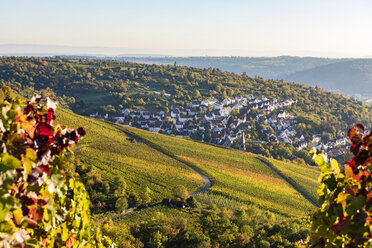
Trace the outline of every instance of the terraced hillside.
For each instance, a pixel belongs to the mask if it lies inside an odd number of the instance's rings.
[[[142,143],[131,143],[125,134],[110,125],[98,120],[77,115],[69,111],[58,109],[57,115],[58,121],[62,124],[67,124],[71,127],[83,126],[87,130],[87,135],[79,145],[82,149],[76,152],[76,156],[81,160],[83,164],[92,165],[101,174],[103,179],[113,183],[114,178],[117,176],[124,178],[130,191],[139,193],[143,188],[148,187],[154,192],[153,199],[154,202],[160,201],[164,198],[172,197],[175,193],[176,189],[182,186],[190,192],[193,192],[203,187],[203,180],[199,175],[183,164],[153,149]]]
[[[213,184],[207,193],[224,197],[249,204],[253,204],[270,211],[290,216],[299,216],[309,214],[315,209],[313,205],[303,197],[265,163],[261,161],[259,156],[245,152],[213,146],[206,144],[159,134],[155,134],[147,131],[129,127],[120,127],[125,131],[164,152],[192,165],[206,174],[212,179]],[[292,178],[297,184],[302,193],[315,200],[316,185],[315,181],[318,174],[313,168],[304,168],[281,162],[272,160],[272,162],[282,170],[288,178]],[[308,171],[309,173],[304,172],[296,170]]]
[[[58,119],[64,124],[68,124],[73,127],[84,126],[88,134],[78,147],[83,148],[75,154],[83,163],[91,165],[102,174],[103,179],[113,183],[114,177],[119,176],[125,179],[131,192],[141,192],[145,186],[149,188],[155,193],[151,202],[158,202],[165,198],[173,197],[180,186],[185,188],[191,193],[203,187],[204,182],[200,175],[186,166],[184,162],[207,175],[212,181],[213,185],[199,200],[215,198],[219,201],[223,198],[239,204],[252,204],[279,214],[290,216],[302,216],[311,213],[315,208],[282,178],[261,161],[261,157],[250,153],[219,147],[184,139],[177,138],[128,127],[112,125],[98,120],[80,116],[59,108]],[[314,201],[317,184],[316,180],[318,173],[316,169],[274,160],[267,160],[279,171],[303,193]],[[131,143],[120,129],[131,134],[144,142]],[[155,149],[151,148],[147,144],[152,145]]]

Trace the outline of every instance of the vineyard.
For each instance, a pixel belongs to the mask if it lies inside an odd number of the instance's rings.
[[[251,153],[165,135],[157,134],[139,129],[114,124],[77,115],[67,110],[59,109],[56,114],[62,125],[77,126],[84,126],[87,132],[86,138],[73,149],[82,166],[93,166],[93,177],[103,182],[108,182],[112,188],[118,176],[126,181],[128,203],[132,193],[142,196],[146,187],[152,192],[151,203],[161,202],[164,198],[175,199],[181,195],[194,192],[203,187],[204,183],[200,175],[188,167],[187,164],[208,176],[212,182],[212,187],[195,197],[199,205],[188,210],[169,205],[158,205],[124,216],[113,207],[108,211],[103,208],[97,209],[97,199],[110,204],[110,198],[119,201],[112,193],[89,192],[92,203],[93,219],[101,227],[104,234],[112,237],[115,242],[123,247],[135,247],[139,239],[146,247],[156,239],[161,239],[170,247],[178,246],[182,247],[191,242],[211,244],[220,238],[214,236],[214,232],[229,233],[230,240],[234,237],[233,233],[242,233],[253,238],[248,242],[261,246],[262,240],[276,240],[275,231],[264,231],[268,223],[272,228],[280,227],[283,243],[294,245],[294,242],[309,235],[309,216],[316,208],[300,194],[298,190],[309,198],[314,201],[317,184],[318,169],[262,157]],[[281,173],[280,177],[270,166]],[[84,182],[89,189],[89,180]],[[296,190],[286,181],[296,186]]]
[[[318,187],[319,183],[317,179],[320,173],[318,168],[316,167],[297,164],[271,159],[266,159],[272,166],[283,174],[287,180],[291,181],[294,185],[310,198],[313,202],[317,202],[318,197],[315,189]]]
[[[66,110],[59,109],[57,113],[58,119],[64,124],[69,124],[69,126],[84,126],[87,133],[87,138],[82,141],[76,149],[82,148],[76,154],[83,164],[93,166],[97,173],[102,175],[102,180],[112,183],[116,176],[122,177],[126,182],[128,187],[132,192],[139,193],[143,188],[148,187],[153,191],[153,201],[157,202],[165,198],[174,196],[176,190],[183,187],[190,192],[195,191],[203,186],[203,181],[201,177],[186,166],[139,142],[134,143],[128,140],[126,135],[110,125],[97,120],[77,115]]]
[[[153,191],[152,202],[159,202],[165,198],[171,198],[178,194],[181,189],[191,193],[203,187],[203,180],[199,175],[183,164],[161,153],[161,151],[189,164],[208,175],[212,181],[213,185],[204,195],[198,196],[201,201],[212,203],[222,207],[231,206],[231,209],[236,209],[240,206],[251,204],[278,214],[289,216],[305,216],[315,209],[309,202],[260,160],[258,156],[250,153],[209,145],[202,143],[153,133],[133,128],[114,125],[98,120],[80,116],[66,110],[59,109],[57,113],[62,123],[74,126],[83,125],[86,129],[88,134],[86,139],[75,148],[80,149],[76,154],[83,165],[92,165],[95,171],[102,176],[102,181],[106,181],[112,184],[117,176],[124,178],[131,192],[140,194],[146,186]],[[315,201],[318,171],[312,167],[300,165],[269,159],[270,164],[279,171],[308,197]],[[120,128],[138,138],[132,143]],[[141,140],[160,150],[153,149],[141,142]]]
[[[205,144],[192,141],[149,132],[129,127],[121,127],[126,131],[165,152],[181,160],[191,164],[208,175],[213,180],[213,185],[208,191],[208,198],[210,202],[211,195],[223,196],[229,199],[255,205],[279,214],[290,216],[300,216],[307,215],[315,208],[266,165],[258,159],[256,155],[249,153]],[[291,173],[287,175],[295,180],[304,180],[297,183],[306,189],[305,193],[313,198],[316,191],[316,182],[317,174],[316,170],[306,167],[294,167],[291,169],[292,164],[274,161],[277,166],[286,172]],[[311,174],[301,171],[305,169],[311,171]],[[301,170],[296,173],[296,169]]]

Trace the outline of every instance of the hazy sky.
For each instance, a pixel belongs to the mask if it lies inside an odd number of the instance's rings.
[[[31,0],[0,0],[0,44],[43,44],[69,46],[89,46],[127,48],[136,48],[136,51],[162,51],[178,55],[231,55],[252,56],[301,55],[339,57],[361,57],[372,56],[372,0],[226,0],[222,1],[216,0],[134,0],[128,1],[100,0],[54,0],[37,1]]]

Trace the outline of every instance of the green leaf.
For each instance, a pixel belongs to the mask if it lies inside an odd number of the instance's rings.
[[[1,165],[4,166],[9,169],[21,169],[22,167],[21,161],[16,158],[12,156],[7,153],[2,153],[0,156],[1,161]]]
[[[325,184],[326,184],[328,189],[331,191],[333,191],[336,187],[337,184],[335,176],[333,174],[331,175],[325,180]]]
[[[27,239],[29,240],[25,240],[25,245],[28,247],[33,248],[33,247],[35,248],[43,246],[34,239]]]
[[[20,225],[23,219],[23,215],[22,210],[18,208],[19,209],[14,210],[13,213],[14,219],[16,224],[19,225]]]
[[[320,196],[322,196],[326,194],[327,192],[326,185],[323,183],[322,183],[317,190],[317,194]]]
[[[325,161],[322,155],[320,154],[318,154],[314,160],[319,166],[323,165],[325,162]]]
[[[338,163],[337,160],[333,159],[332,158],[330,162],[331,170],[334,171],[337,175],[340,171],[340,168]]]
[[[27,148],[26,151],[26,158],[29,160],[34,161],[38,158],[37,157],[36,151],[30,148]]]
[[[10,210],[7,206],[7,205],[0,201],[0,221],[3,221],[7,215],[10,211]]]
[[[69,235],[69,230],[66,224],[67,223],[63,223],[60,227],[61,227],[61,232],[62,240],[65,241],[68,239]]]
[[[346,210],[347,215],[350,216],[356,214],[358,209],[362,209],[365,203],[365,197],[363,195],[359,195],[356,197],[347,205]]]
[[[342,205],[343,211],[345,216],[345,210],[347,202],[347,199],[351,197],[351,195],[346,193],[341,192],[341,193],[338,194],[337,199],[337,203]]]
[[[0,223],[0,234],[10,234],[10,235],[18,231],[17,230],[17,229],[13,222],[11,220],[7,222],[4,222]]]
[[[34,161],[36,161],[37,157],[37,156],[36,152],[32,149],[31,148],[27,148],[26,150],[26,154],[21,156],[23,157],[22,158],[24,163],[25,169],[25,174],[27,180],[28,175],[31,170],[35,165]]]

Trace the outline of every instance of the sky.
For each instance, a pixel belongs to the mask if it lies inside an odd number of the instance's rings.
[[[181,56],[275,56],[283,55],[333,57],[372,57],[372,1],[368,0],[226,0],[185,0],[181,1],[169,0],[72,0],[43,0],[0,0],[0,48],[3,44],[2,52],[13,49],[24,52],[31,47],[20,46],[9,48],[8,44],[51,45],[48,49],[44,46],[34,46],[33,50],[48,51],[60,50],[85,53],[98,52],[112,55],[116,53],[128,53],[163,54]]]

